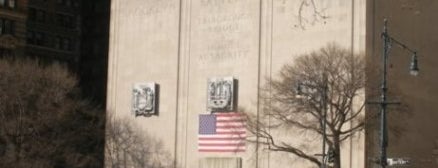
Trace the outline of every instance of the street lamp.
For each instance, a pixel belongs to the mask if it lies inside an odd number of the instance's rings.
[[[328,83],[328,79],[326,74],[324,72],[322,79],[323,77],[323,83],[321,97],[321,104],[323,108],[323,112],[322,116],[320,120],[321,127],[323,135],[322,148],[322,160],[320,168],[326,168],[326,160],[327,162],[326,156],[327,158],[326,151],[326,144],[327,140],[326,131],[326,127],[327,103]],[[302,86],[314,87],[319,88],[319,87],[314,85],[308,84],[299,83],[297,86],[296,91],[297,91],[297,95],[301,95],[303,94],[303,90]]]
[[[387,152],[388,142],[387,119],[387,105],[394,104],[399,104],[396,102],[391,102],[387,100],[387,93],[388,89],[387,84],[387,68],[390,46],[392,43],[396,44],[400,46],[404,49],[412,53],[413,54],[411,59],[410,70],[410,75],[417,76],[419,71],[417,57],[417,52],[409,48],[404,44],[390,36],[387,29],[387,19],[384,19],[384,25],[382,34],[383,44],[383,52],[382,56],[383,66],[383,76],[381,86],[381,100],[375,103],[380,105],[381,109],[380,114],[381,118],[380,125],[380,154],[379,163],[381,168],[385,168],[387,165]]]
[[[419,72],[417,57],[417,56],[416,52],[414,52],[412,57],[411,60],[410,70],[410,74],[414,76],[417,76]]]

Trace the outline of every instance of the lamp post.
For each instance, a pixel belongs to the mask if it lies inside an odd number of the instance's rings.
[[[381,97],[380,101],[375,103],[380,105],[381,109],[380,114],[380,154],[379,163],[381,168],[385,168],[387,165],[387,153],[388,141],[387,118],[387,106],[391,104],[399,104],[396,102],[389,102],[387,99],[388,86],[387,85],[387,68],[390,45],[394,43],[400,46],[413,54],[411,61],[410,68],[410,74],[414,76],[418,75],[419,68],[418,70],[417,52],[409,48],[404,44],[398,41],[389,35],[387,27],[387,19],[384,19],[384,25],[382,34],[383,44],[383,53],[382,57],[383,65],[383,76],[381,86]]]
[[[328,82],[327,76],[325,73],[323,76],[323,86],[322,97],[323,115],[321,120],[322,122],[323,139],[322,146],[322,168],[326,168],[326,160],[327,162],[326,153],[326,143],[327,139],[326,132],[326,125],[327,105],[327,98],[328,86],[327,82]]]
[[[322,159],[320,168],[326,168],[327,161],[326,144],[327,140],[326,131],[326,125],[327,105],[328,82],[328,79],[326,74],[324,73],[322,76],[323,83],[321,97],[321,106],[323,107],[322,116],[320,120],[321,127],[323,136],[322,145],[322,155],[321,153]],[[302,85],[309,85],[307,84],[299,84],[297,87],[297,94],[300,95],[302,94]],[[311,86],[309,87],[314,87],[318,88],[318,86]]]

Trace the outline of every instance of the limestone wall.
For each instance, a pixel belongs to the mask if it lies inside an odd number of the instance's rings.
[[[292,166],[293,167],[312,167],[309,163],[283,153],[271,153],[261,149],[256,151],[254,145],[248,145],[247,152],[234,154],[205,154],[197,152],[198,114],[208,114],[206,106],[207,92],[207,78],[231,76],[238,80],[238,106],[255,113],[259,112],[258,88],[266,83],[266,79],[275,77],[281,66],[292,61],[294,57],[316,50],[333,41],[356,52],[363,52],[365,39],[365,2],[358,0],[314,0],[315,6],[311,5],[312,0],[162,0],[113,0],[111,10],[111,23],[107,110],[111,117],[120,118],[127,118],[141,127],[141,131],[146,131],[164,142],[165,149],[169,151],[179,167],[195,168],[204,162],[201,158],[214,157],[241,157],[243,168],[261,167],[260,168]],[[133,84],[140,82],[154,82],[159,84],[159,116],[135,117],[131,112]],[[363,167],[363,138],[359,138],[344,146],[344,164],[348,167]],[[320,150],[319,141],[315,141],[315,147]],[[296,141],[301,141],[297,136]],[[316,11],[319,15],[314,15]]]

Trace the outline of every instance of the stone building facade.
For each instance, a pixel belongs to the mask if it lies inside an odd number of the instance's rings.
[[[27,4],[27,0],[0,0],[0,56],[5,57],[12,57],[16,55],[21,55],[26,42],[25,35],[26,18]]]
[[[292,155],[282,153],[270,152],[256,144],[247,145],[246,152],[230,153],[200,153],[197,147],[199,119],[199,114],[209,114],[207,106],[208,80],[215,77],[232,77],[238,81],[237,98],[238,106],[257,114],[262,109],[259,98],[260,87],[266,83],[268,78],[275,78],[283,65],[292,61],[294,57],[317,50],[331,42],[335,42],[355,53],[363,53],[365,49],[365,1],[337,0],[302,0],[298,1],[278,0],[166,0],[112,0],[111,5],[110,40],[109,52],[107,109],[109,120],[116,118],[123,118],[141,127],[137,131],[144,131],[162,141],[165,148],[172,155],[168,159],[174,161],[177,167],[189,168],[236,167],[250,168],[297,167],[303,168],[316,166]],[[363,136],[357,136],[343,145],[343,167],[364,167],[364,144]],[[157,109],[158,115],[149,115],[151,108],[147,108],[152,88],[159,90]],[[135,87],[155,83],[158,87],[151,87],[143,92]],[[290,135],[298,143],[306,140],[291,131]],[[321,142],[315,140],[315,148],[320,149]],[[142,104],[133,110],[133,105]],[[140,116],[135,115],[138,109]]]
[[[72,69],[76,69],[79,60],[80,54],[81,26],[81,4],[80,0],[30,0],[27,5],[26,36],[27,41],[26,46],[26,56],[39,59],[46,62],[56,61],[68,64]]]
[[[85,96],[91,99],[95,102],[104,106],[106,97],[106,83],[107,73],[108,49],[110,0],[4,0],[0,0],[0,57],[8,58],[20,57],[35,58],[44,63],[58,62],[62,64],[68,65],[71,71],[79,76],[80,80],[80,85]]]

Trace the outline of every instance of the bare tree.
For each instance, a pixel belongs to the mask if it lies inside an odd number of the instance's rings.
[[[297,57],[291,64],[287,64],[283,66],[277,79],[272,79],[262,90],[262,95],[263,111],[257,116],[248,114],[248,129],[259,138],[259,143],[265,143],[270,151],[277,151],[290,153],[307,160],[319,166],[322,164],[319,158],[315,157],[311,151],[302,147],[302,145],[293,145],[296,138],[289,138],[285,139],[278,136],[274,131],[283,129],[297,133],[315,135],[322,138],[323,134],[322,130],[324,121],[326,122],[326,144],[334,153],[332,166],[336,168],[340,167],[341,160],[340,155],[340,149],[342,142],[352,136],[357,132],[364,128],[364,121],[362,113],[364,106],[363,95],[363,91],[365,83],[365,64],[363,56],[352,55],[350,51],[341,48],[335,44],[330,44],[325,47],[317,51]],[[326,116],[324,119],[324,112],[326,109]],[[303,142],[300,144],[305,144],[308,142]]]
[[[29,168],[68,167],[97,167],[102,164],[104,122],[103,121],[104,112],[100,112],[97,108],[81,98],[76,84],[77,80],[66,68],[58,64],[41,66],[37,61],[29,60],[6,60],[0,59],[0,167],[14,167],[18,168],[23,167]]]
[[[153,138],[143,131],[139,132],[141,129],[126,119],[118,119],[112,118],[107,121],[106,142],[105,155],[106,163],[105,167],[110,168],[168,168],[172,167],[173,162],[170,158],[170,153],[165,150],[164,149],[162,141]]]

